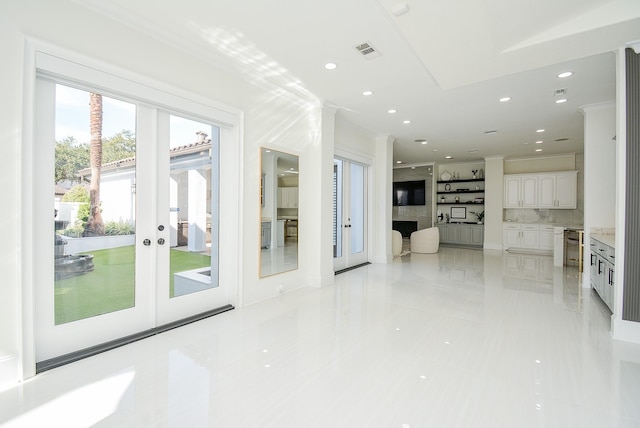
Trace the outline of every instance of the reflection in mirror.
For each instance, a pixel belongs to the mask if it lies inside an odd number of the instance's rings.
[[[298,269],[298,199],[299,167],[298,156],[269,149],[261,148],[261,173],[260,192],[261,218],[260,263],[260,277],[263,277],[291,270]]]

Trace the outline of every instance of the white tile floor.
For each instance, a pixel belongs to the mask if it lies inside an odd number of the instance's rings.
[[[44,373],[19,387],[0,394],[0,422],[7,426],[46,427],[400,427],[640,427],[640,345],[615,342],[609,336],[609,312],[591,290],[579,288],[576,269],[554,269],[545,257],[514,255],[442,247],[437,255],[410,254],[387,265],[374,264],[336,276],[335,285],[321,289],[301,289],[250,307],[236,310]]]

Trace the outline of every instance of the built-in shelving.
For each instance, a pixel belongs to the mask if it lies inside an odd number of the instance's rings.
[[[457,180],[441,181],[437,181],[438,184],[453,184],[457,183],[474,182],[483,182],[486,180],[482,179],[455,179]]]
[[[474,219],[474,215],[478,212],[484,211],[485,194],[484,179],[456,179],[458,180],[441,181],[437,181],[436,194],[436,202],[439,221],[457,220],[466,223],[470,220]],[[455,242],[456,239],[447,241]],[[473,183],[470,187],[469,183]]]

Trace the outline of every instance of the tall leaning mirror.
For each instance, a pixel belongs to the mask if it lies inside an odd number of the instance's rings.
[[[298,156],[266,148],[261,148],[261,171],[260,194],[261,216],[260,223],[261,229],[260,252],[260,278],[296,269],[298,265],[298,205],[299,161]]]

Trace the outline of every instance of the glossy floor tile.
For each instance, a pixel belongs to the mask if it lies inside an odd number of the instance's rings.
[[[229,312],[50,371],[0,395],[0,425],[12,427],[388,427],[640,427],[640,346],[611,340],[609,312],[593,291],[579,286],[576,268],[555,268],[548,257],[442,247],[437,255],[409,254],[387,265],[374,264],[338,275],[334,285],[321,289],[303,288],[262,303]]]

